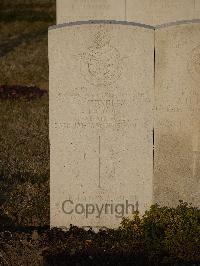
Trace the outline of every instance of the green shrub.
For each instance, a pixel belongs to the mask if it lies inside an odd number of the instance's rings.
[[[140,236],[145,242],[146,249],[149,257],[153,260],[158,260],[156,259],[162,258],[163,262],[183,261],[186,262],[200,262],[200,210],[187,204],[180,201],[180,205],[175,208],[164,207],[160,207],[157,205],[152,206],[141,218],[137,215],[132,219],[124,219],[122,222],[122,227],[127,233],[131,235],[131,231],[135,235]]]
[[[200,266],[200,210],[182,202],[177,208],[160,207],[157,205],[152,206],[142,217],[136,212],[131,219],[123,219],[120,227],[116,229],[101,230],[96,234],[92,229],[88,230],[72,226],[66,231],[56,228],[49,230],[45,227],[33,228],[24,228],[25,231],[19,231],[19,227],[11,229],[0,227],[0,258],[13,258],[17,263],[11,265],[18,265],[17,262],[27,260],[27,251],[35,260],[39,260],[43,257],[43,265],[49,266],[70,265],[116,265],[147,266],[145,265],[158,266],[163,265],[182,266],[191,265],[196,266]],[[22,219],[29,215],[28,212],[35,209],[34,205],[38,207],[38,202],[31,200],[40,188],[39,186],[26,183],[23,188],[18,186],[15,193],[20,193],[21,202],[16,202],[16,205],[25,206],[21,210],[16,206],[16,211],[18,209],[18,214]],[[9,223],[8,217],[2,216],[1,222],[7,221]],[[41,211],[44,207],[42,204],[42,197],[37,199],[41,204]],[[40,214],[35,211],[38,221],[41,219]],[[23,263],[19,265],[28,265],[31,263]],[[22,243],[24,251],[22,254]],[[24,220],[23,225],[27,226]]]
[[[186,265],[184,263],[199,265],[200,261],[200,210],[185,203],[181,202],[179,206],[175,208],[161,207],[154,204],[142,217],[136,212],[131,219],[124,218],[119,228],[114,230],[109,229],[95,233],[91,230],[87,231],[72,226],[66,233],[58,229],[54,229],[49,232],[48,239],[48,248],[43,255],[45,258],[45,265],[75,265],[79,263],[78,265],[164,265]]]

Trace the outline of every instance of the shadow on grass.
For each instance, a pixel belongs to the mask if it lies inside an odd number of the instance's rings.
[[[12,85],[0,85],[0,99],[3,100],[9,100],[23,98],[30,100],[41,98],[42,96],[47,95],[47,91],[41,89],[35,86],[30,86]]]
[[[33,41],[35,42],[39,40],[45,36],[47,35],[47,29],[43,29],[38,32],[34,33],[29,33],[23,34],[14,38],[7,40],[2,41],[0,44],[0,57],[2,57],[4,56],[15,49],[15,48],[19,46],[23,43],[29,43]],[[0,15],[1,17],[1,13]]]
[[[33,22],[37,21],[50,22],[55,22],[56,14],[55,9],[56,5],[56,1],[55,0],[49,1],[41,1],[43,0],[35,1],[22,1],[24,0],[18,1],[14,0],[16,1],[1,0],[0,18],[0,22],[11,22],[20,21]]]
[[[49,13],[42,11],[26,10],[17,9],[13,10],[4,10],[0,11],[0,22],[12,22],[19,21],[34,22],[38,21],[49,22],[54,22],[55,20],[55,14],[53,13]]]

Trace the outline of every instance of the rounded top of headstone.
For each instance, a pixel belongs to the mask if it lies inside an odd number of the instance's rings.
[[[200,19],[200,0],[57,0],[57,24],[60,24],[78,21],[99,20],[110,20],[125,21],[136,22],[144,24],[153,25],[158,25],[172,22],[185,20]]]

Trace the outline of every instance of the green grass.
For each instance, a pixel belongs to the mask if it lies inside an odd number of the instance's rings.
[[[2,208],[4,213],[16,223],[25,226],[49,224],[49,153],[48,120],[48,96],[46,95],[41,98],[29,101],[27,100],[0,100],[0,107],[1,112],[0,121],[1,128],[0,135],[0,195],[4,198]]]
[[[0,153],[0,170],[8,176],[10,175],[22,173],[28,173],[31,175],[42,175],[40,176],[48,175],[49,171],[49,151],[48,128],[48,96],[44,96],[40,99],[29,101],[21,99],[22,100],[6,100],[0,102],[0,111],[1,109],[0,123],[2,126],[0,136],[0,144],[1,148]]]
[[[20,21],[31,21],[29,22],[37,21],[42,20],[40,21],[45,21],[52,22],[52,21],[55,17],[55,8],[56,0],[14,0],[16,1],[10,0],[1,0],[0,3],[0,21],[8,22],[12,22],[17,20]]]
[[[48,117],[48,96],[46,95],[41,98],[29,101],[24,99],[12,100],[0,100],[0,109],[1,113],[0,120],[0,196],[0,212],[12,220],[17,225],[27,226],[36,225],[43,225],[49,223],[49,160]],[[48,44],[47,35],[49,26],[55,24],[55,16],[56,18],[55,6],[56,0],[0,0],[0,85],[15,85],[36,86],[42,89],[48,90]]]
[[[7,55],[2,57],[0,61],[0,83],[3,84],[12,85],[17,84],[30,86],[31,85],[40,87],[42,89],[48,90],[48,69],[47,46],[47,39],[45,36],[42,36],[33,42],[25,42],[16,47],[14,50],[10,51]]]
[[[55,0],[39,0],[33,1],[29,0],[27,1],[19,0],[15,1],[5,0],[7,1],[0,0],[0,76],[0,84],[6,84],[11,85],[15,84],[26,85],[34,85],[46,90],[48,90],[48,44],[47,35],[49,26],[55,24]]]

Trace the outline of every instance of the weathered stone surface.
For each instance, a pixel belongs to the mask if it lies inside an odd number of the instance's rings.
[[[153,119],[154,57],[154,31],[139,27],[120,25],[96,25],[92,24],[54,29],[49,32],[50,93],[50,132],[51,154],[51,226],[68,226],[72,224],[83,226],[101,226],[114,227],[118,226],[121,220],[120,215],[120,205],[115,209],[116,205],[128,203],[133,204],[136,210],[139,203],[139,209],[142,213],[152,204],[153,156]],[[85,206],[92,203],[95,207],[94,213],[86,217],[85,213],[79,215],[75,212],[67,214],[62,211],[62,203],[66,212],[79,203]],[[111,206],[97,218],[96,203],[100,207],[104,204],[113,204],[113,209],[111,214]],[[78,205],[77,212],[83,212],[82,205]],[[74,205],[70,202],[66,202],[67,199],[73,201]]]
[[[195,18],[199,19],[200,17],[200,0],[195,0],[195,4],[194,2],[195,6]]]
[[[177,21],[185,20],[200,19],[200,0],[132,0],[57,0],[57,24],[59,24],[76,21],[99,20],[113,20],[126,21],[137,22],[146,24],[151,25],[157,25]]]
[[[126,10],[125,7],[125,0],[57,0],[57,24],[76,21],[95,20],[126,20],[125,17]]]
[[[135,21],[146,24],[155,25],[172,22],[176,21],[185,20],[200,19],[200,0],[127,0],[126,7],[127,21]]]
[[[154,189],[154,200],[165,205],[176,205],[180,199],[200,207],[200,91],[199,87],[200,81],[200,24],[189,24],[187,25],[182,25],[156,30],[156,87],[155,92],[157,109],[155,113],[155,166]]]

